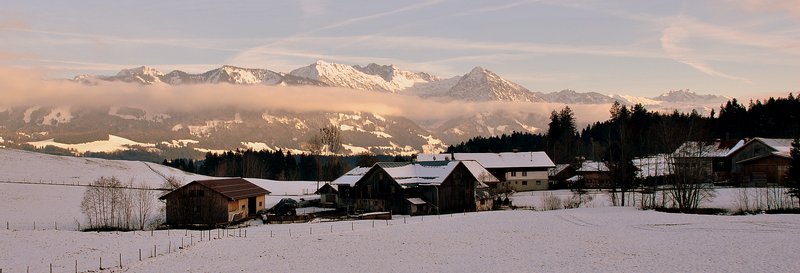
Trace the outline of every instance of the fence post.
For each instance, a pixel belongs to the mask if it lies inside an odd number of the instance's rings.
[[[351,231],[354,231],[354,222],[351,222]]]
[[[36,230],[36,223],[37,222],[33,221],[33,230]]]
[[[331,233],[333,233],[333,227],[331,224],[330,227]]]
[[[99,261],[100,266],[99,269],[102,270],[103,269],[102,264],[102,257],[100,257],[99,259],[100,263]]]
[[[122,268],[122,256],[120,252],[119,255],[119,267]]]
[[[142,261],[141,250],[141,248],[139,248],[139,261]]]
[[[59,230],[58,229],[57,221],[54,221],[55,225],[54,223],[55,229],[55,230]]]
[[[274,231],[270,230],[270,235],[271,239],[273,236],[273,232]]]
[[[309,234],[312,235],[313,235],[313,227],[309,227]]]
[[[49,272],[52,273],[52,263],[50,263],[49,266]]]
[[[373,219],[372,224],[372,228],[375,228],[375,222]]]
[[[157,245],[154,245],[154,253],[153,257],[156,257],[157,255]]]
[[[293,236],[291,234],[291,228],[288,229],[289,233],[289,237]]]
[[[78,273],[78,262],[76,259],[75,264],[75,272]]]

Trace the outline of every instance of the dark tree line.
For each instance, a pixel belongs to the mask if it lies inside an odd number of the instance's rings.
[[[477,137],[448,148],[448,152],[483,152],[546,151],[556,163],[573,163],[581,158],[607,162],[615,162],[626,161],[633,158],[672,152],[686,140],[702,141],[721,140],[735,140],[752,137],[783,138],[795,138],[800,135],[800,99],[791,94],[785,98],[770,98],[764,101],[758,100],[751,102],[746,106],[733,99],[720,106],[719,111],[713,109],[708,117],[695,112],[683,113],[676,111],[668,113],[647,110],[643,105],[628,106],[615,103],[610,110],[610,118],[605,121],[599,121],[587,126],[578,133],[575,125],[573,112],[567,107],[560,111],[551,113],[549,128],[546,134],[516,133],[493,137]]]
[[[486,137],[478,136],[460,144],[448,146],[447,153],[462,152],[468,153],[491,152],[505,152],[518,151],[522,152],[533,151],[540,151],[546,148],[546,139],[544,135],[527,133],[513,132],[512,134],[506,135]]]
[[[303,154],[295,155],[290,152],[273,151],[236,150],[238,151],[229,151],[221,154],[213,153],[207,153],[202,161],[194,161],[190,159],[183,159],[165,160],[162,164],[189,172],[212,176],[225,177],[238,177],[259,178],[290,181],[295,180],[316,181],[330,181],[338,177],[351,168],[347,161],[339,156],[316,156]]]
[[[289,152],[273,151],[236,150],[219,154],[215,153],[206,153],[204,160],[196,160],[181,158],[170,160],[164,160],[161,164],[185,171],[205,175],[221,177],[239,177],[258,178],[287,181],[331,181],[339,177],[354,166],[365,167],[371,166],[377,162],[386,161],[402,162],[411,161],[410,157],[363,154],[352,156],[321,156],[304,154],[296,155]]]

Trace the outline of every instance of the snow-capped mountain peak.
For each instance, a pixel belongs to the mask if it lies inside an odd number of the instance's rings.
[[[543,101],[536,95],[520,85],[502,78],[498,75],[491,71],[482,67],[475,67],[467,74],[461,77],[459,81],[444,95],[452,98],[470,101],[517,101],[528,102]]]
[[[429,81],[425,77],[411,72],[403,71],[392,65],[386,66],[371,64],[364,67],[333,63],[320,60],[313,64],[293,70],[288,74],[322,82],[332,86],[364,90],[387,92],[397,92],[408,88],[417,83]],[[433,78],[426,74],[428,78]]]
[[[671,90],[658,96],[652,99],[656,100],[672,102],[726,102],[729,98],[727,97],[708,94],[706,95],[700,95],[688,89],[680,89],[678,90]]]
[[[154,68],[145,66],[141,66],[136,68],[124,69],[117,73],[114,77],[118,80],[126,82],[137,82],[145,84],[151,84],[161,82],[161,78],[165,74]]]

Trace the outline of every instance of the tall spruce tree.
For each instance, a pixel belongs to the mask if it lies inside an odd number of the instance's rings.
[[[798,205],[800,205],[800,138],[796,138],[792,143],[792,148],[790,154],[792,159],[791,160],[790,167],[787,174],[787,185],[790,189],[789,190],[789,194],[794,197],[798,198]]]

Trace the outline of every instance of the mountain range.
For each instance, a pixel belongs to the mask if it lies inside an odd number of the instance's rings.
[[[476,67],[464,75],[444,78],[427,73],[406,71],[392,65],[370,64],[363,66],[318,61],[285,73],[266,69],[246,68],[227,65],[199,74],[176,70],[166,73],[147,66],[120,70],[116,75],[82,75],[72,78],[76,82],[92,85],[107,81],[146,85],[177,85],[210,84],[331,87],[418,97],[439,102],[493,102],[501,107],[468,111],[443,119],[411,119],[400,116],[387,116],[355,111],[338,111],[295,112],[272,109],[199,109],[195,111],[159,111],[126,105],[93,108],[52,105],[23,105],[0,108],[0,146],[32,145],[38,147],[52,146],[77,152],[96,151],[112,151],[121,147],[134,148],[177,156],[196,156],[202,152],[252,148],[305,152],[310,138],[321,128],[333,125],[342,131],[344,154],[372,153],[381,154],[407,154],[442,151],[446,146],[477,136],[487,136],[523,132],[539,132],[547,126],[549,113],[516,112],[503,103],[549,103],[606,107],[615,101],[629,105],[640,103],[652,110],[660,109],[707,112],[725,102],[729,98],[713,95],[700,95],[688,90],[674,90],[652,98],[564,90],[550,93],[534,92],[485,68]]]
[[[320,60],[312,64],[292,70],[288,73],[276,72],[268,69],[246,68],[227,65],[199,74],[191,74],[177,69],[166,74],[152,67],[144,66],[122,70],[113,76],[91,75],[78,75],[72,80],[89,84],[99,81],[116,81],[149,85],[156,84],[182,85],[189,84],[217,84],[221,83],[250,85],[259,84],[273,86],[321,86],[336,87],[367,91],[386,92],[449,100],[482,101],[540,102],[571,104],[605,104],[617,101],[623,104],[631,105],[635,104],[675,106],[680,109],[698,105],[723,103],[731,98],[715,95],[700,95],[688,90],[672,90],[655,97],[641,97],[615,94],[607,95],[596,92],[578,92],[567,89],[551,93],[534,92],[495,73],[482,67],[476,67],[466,74],[449,78],[444,78],[423,72],[414,72],[403,70],[393,65],[380,65],[373,63],[364,66],[333,63]],[[677,103],[684,105],[669,105]]]

